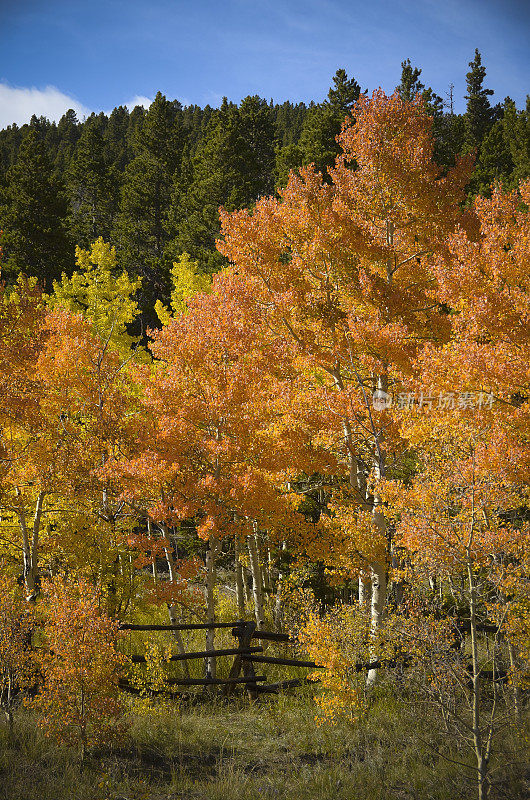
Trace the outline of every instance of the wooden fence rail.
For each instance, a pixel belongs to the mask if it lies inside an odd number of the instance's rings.
[[[174,631],[197,630],[206,630],[228,628],[233,628],[241,624],[237,621],[224,623],[219,622],[209,623],[170,624],[161,625],[153,624],[144,624],[120,623],[119,628],[123,630],[146,631]]]
[[[226,695],[230,695],[238,684],[245,685],[250,698],[254,699],[261,693],[270,693],[311,683],[316,679],[298,678],[261,685],[266,680],[265,676],[255,674],[253,663],[278,665],[322,670],[323,666],[308,660],[278,656],[263,655],[263,646],[250,646],[253,639],[294,645],[298,643],[287,634],[260,630],[255,622],[238,620],[230,622],[166,624],[167,625],[120,623],[121,630],[153,632],[158,631],[171,631],[231,629],[232,636],[238,640],[238,647],[175,654],[168,658],[173,662],[233,655],[234,659],[228,678],[213,678],[208,675],[203,678],[188,678],[168,679],[168,686],[222,686]],[[400,659],[376,660],[372,662],[358,662],[354,667],[356,672],[367,671],[371,669],[405,667],[411,660],[410,656],[405,655]],[[464,634],[470,630],[469,620],[455,618],[455,623],[459,631]],[[492,680],[507,680],[507,673],[499,671],[495,676],[484,670],[483,677]],[[482,623],[477,627],[486,633],[497,633],[498,629],[494,624]],[[124,690],[137,693],[140,691],[127,681],[121,681],[120,685]],[[133,655],[130,660],[135,664],[146,664],[146,656]]]
[[[167,660],[172,661],[192,660],[219,656],[236,655],[241,653],[240,649],[236,648],[229,648],[225,649],[211,650],[186,653],[179,653],[170,656]],[[146,657],[144,656],[134,655],[130,657],[132,663],[146,663]],[[262,647],[253,647],[243,651],[247,654],[251,655],[254,653],[262,652]]]

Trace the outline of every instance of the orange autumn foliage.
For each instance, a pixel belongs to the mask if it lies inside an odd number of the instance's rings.
[[[12,732],[14,709],[22,691],[35,682],[37,665],[31,646],[32,631],[34,626],[34,610],[24,601],[20,589],[10,577],[0,572],[0,706],[5,714]]]
[[[315,461],[303,459],[304,471],[343,476],[334,495],[333,522],[317,541],[307,543],[313,558],[343,550],[340,534],[333,544],[334,528],[341,528],[349,539],[354,568],[377,563],[381,575],[389,537],[367,519],[374,514],[377,483],[369,487],[374,466],[383,473],[385,460],[399,458],[403,445],[398,426],[390,413],[372,408],[372,394],[381,379],[389,389],[400,384],[412,374],[414,361],[426,340],[445,341],[450,333],[449,321],[431,295],[436,282],[435,255],[446,250],[446,240],[460,222],[471,229],[473,224],[458,209],[472,167],[468,157],[443,177],[433,161],[432,121],[418,100],[408,104],[397,95],[389,97],[379,90],[370,98],[361,98],[352,112],[355,119],[346,121],[339,139],[344,151],[331,171],[331,186],[309,166],[292,176],[278,198],[261,198],[250,211],[221,212],[222,236],[217,248],[233,262],[233,273],[245,286],[267,327],[290,354],[289,388],[281,384],[277,396],[283,405],[280,426],[285,437],[306,429],[314,447]],[[296,464],[298,455],[293,447],[290,454]]]
[[[78,582],[57,579],[45,586],[46,609],[44,630],[48,651],[42,656],[41,665],[44,681],[32,705],[42,713],[41,724],[47,735],[52,735],[60,741],[80,748],[82,756],[92,747],[120,734],[119,720],[123,711],[118,689],[118,681],[127,658],[117,651],[118,623],[107,617],[100,608],[100,593],[93,586],[82,580]]]
[[[141,456],[124,466],[123,475],[133,493],[142,487],[143,495],[152,499],[147,509],[153,519],[175,524],[190,518],[196,519],[198,535],[204,539],[250,532],[253,519],[270,532],[288,525],[304,525],[304,519],[295,515],[290,503],[271,478],[271,471],[282,463],[281,445],[268,427],[275,412],[273,401],[277,377],[275,373],[286,360],[282,343],[268,337],[261,324],[260,311],[250,308],[250,298],[242,285],[232,277],[222,275],[215,277],[212,294],[198,294],[188,302],[188,312],[177,315],[163,330],[152,334],[152,351],[156,361],[152,369],[142,368],[140,377],[146,418],[150,420],[150,437]]]

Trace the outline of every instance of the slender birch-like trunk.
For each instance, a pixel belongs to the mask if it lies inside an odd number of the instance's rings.
[[[359,608],[366,611],[369,609],[371,600],[371,585],[369,577],[364,569],[359,574],[358,582],[359,592]]]
[[[158,576],[156,560],[156,556],[154,554],[152,564],[152,572],[153,582],[155,589],[158,584]],[[147,536],[148,540],[154,542],[155,537],[153,535],[152,525],[151,520],[147,517]],[[153,546],[153,552],[156,550]]]
[[[276,591],[276,595],[274,609],[274,626],[276,631],[281,632],[283,627],[283,597],[282,593],[284,576],[282,571],[280,570],[278,574],[278,579]],[[282,551],[287,551],[287,544],[284,540],[282,543]]]
[[[472,668],[471,690],[472,694],[472,732],[474,749],[477,765],[478,791],[478,800],[487,800],[489,791],[488,770],[488,756],[485,751],[481,726],[481,711],[480,706],[481,696],[480,685],[481,671],[479,662],[478,645],[477,614],[477,589],[472,558],[468,547],[467,560],[467,573],[469,597],[470,625]]]
[[[4,711],[8,725],[8,740],[10,744],[13,741],[14,727],[14,718],[12,710],[12,679],[10,674],[8,677],[7,693],[6,704]]]
[[[250,595],[249,582],[249,572],[247,568],[242,565],[243,594],[244,599],[245,607],[249,604],[251,599]]]
[[[370,565],[371,589],[371,603],[370,626],[371,645],[369,653],[371,662],[377,660],[378,654],[378,638],[387,598],[387,580],[386,563],[374,560]],[[375,484],[372,502],[372,522],[379,535],[380,541],[385,543],[385,550],[388,542],[388,524],[381,508],[381,499],[378,493],[377,483],[385,476],[385,466],[380,446],[380,437],[374,426],[370,408],[367,403],[367,409],[371,420],[374,439],[374,472]],[[394,223],[387,219],[386,228],[386,243],[391,248],[394,243]],[[386,371],[377,377],[376,385],[378,390],[386,393],[388,389],[388,380]],[[367,676],[367,686],[371,687],[375,684],[378,674],[378,669],[370,669]],[[393,268],[393,260],[391,257],[387,263],[387,282],[392,284]]]
[[[263,543],[264,555],[262,562],[263,567],[262,571],[263,583],[263,590],[266,595],[270,595],[271,587],[271,575],[270,571],[271,563],[271,554],[269,544],[268,534],[264,539]]]
[[[238,614],[239,619],[243,619],[245,614],[245,603],[243,581],[243,569],[240,557],[240,541],[236,533],[234,540],[235,577],[236,601],[237,602]]]
[[[517,670],[517,657],[512,643],[508,639],[508,651],[512,676],[512,683],[514,699],[514,712],[515,720],[518,724],[520,721],[521,697],[521,693],[518,678],[516,674]]]
[[[45,495],[45,492],[40,492],[37,497],[31,530],[29,529],[21,491],[17,487],[16,494],[20,500],[20,504],[16,510],[22,534],[23,552],[23,570],[24,582],[26,593],[26,600],[29,602],[35,602],[38,594],[38,584],[37,580],[38,568],[39,548],[40,532]]]
[[[253,596],[256,622],[258,629],[262,627],[264,623],[263,590],[262,579],[259,557],[259,553],[257,537],[257,529],[253,534],[248,537],[248,544],[249,556],[253,585]]]
[[[166,546],[164,552],[171,582],[175,582],[177,578],[177,569],[171,548]],[[179,618],[175,607],[172,603],[167,603],[170,625],[177,625],[179,622]],[[172,634],[176,643],[179,654],[186,653],[182,637],[181,632],[173,629]],[[188,660],[183,660],[182,662],[185,677],[190,677]],[[169,542],[169,533],[165,523],[161,523],[162,531],[166,540]],[[148,533],[150,537],[152,528],[150,520],[148,518]],[[156,561],[154,563],[154,572],[155,582],[157,582]]]
[[[371,661],[376,661],[378,657],[379,633],[384,613],[387,596],[387,584],[386,563],[373,560],[370,564],[371,596],[370,629],[371,644],[369,652]],[[382,477],[383,467],[378,458],[374,468],[376,484],[372,501],[372,521],[381,542],[387,542],[387,522],[381,507],[381,500],[377,492],[377,481]],[[377,679],[378,669],[374,668],[369,671],[367,677],[367,686],[373,686]]]
[[[207,606],[206,621],[213,624],[216,620],[215,609],[215,600],[214,593],[216,573],[217,538],[211,537],[208,544],[208,548],[206,554],[206,568],[207,572],[206,579],[206,608]],[[216,661],[215,657],[208,657],[206,660],[206,669],[207,675],[215,680],[216,674]],[[206,650],[213,650],[215,638],[215,629],[207,629],[206,638]]]
[[[475,500],[475,477],[473,477],[470,531],[466,547],[466,568],[467,588],[469,599],[471,649],[472,668],[471,689],[472,694],[471,701],[472,720],[471,732],[477,766],[478,800],[487,800],[489,793],[489,781],[488,768],[493,735],[493,730],[496,700],[495,683],[493,679],[494,696],[494,705],[486,732],[483,733],[481,715],[481,668],[479,658],[477,617],[478,589],[472,550],[476,523]],[[495,670],[496,662],[494,658],[493,665],[493,678],[495,677]]]
[[[353,432],[348,418],[343,420],[344,439],[349,461],[349,482],[356,495],[361,506],[372,513],[372,521],[381,541],[387,543],[387,522],[381,508],[381,500],[377,492],[377,483],[384,477],[384,464],[380,446],[379,434],[375,427],[371,412],[371,399],[367,395],[360,378],[358,378],[374,439],[373,465],[374,469],[375,487],[372,497],[367,496],[364,476],[362,475],[354,445]],[[370,649],[370,659],[376,661],[379,632],[387,600],[387,586],[386,563],[374,560],[369,564],[371,587],[370,623],[370,634],[372,643]],[[334,378],[337,389],[345,390],[339,366],[334,370]],[[373,686],[377,678],[378,669],[368,671],[367,686]],[[386,392],[387,384],[385,376],[379,376],[377,380],[377,388]]]

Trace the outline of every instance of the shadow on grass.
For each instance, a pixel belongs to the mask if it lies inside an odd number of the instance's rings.
[[[436,754],[441,749],[454,754],[435,720],[388,699],[382,698],[362,724],[317,725],[314,718],[315,710],[310,693],[271,698],[252,706],[236,699],[230,704],[215,701],[181,708],[171,703],[129,712],[130,729],[126,739],[120,746],[98,748],[81,765],[74,752],[57,746],[42,734],[33,716],[25,711],[19,717],[14,743],[9,746],[6,735],[0,735],[0,800],[256,800],[260,798],[275,800],[447,800],[472,799],[475,795],[472,771],[459,768]],[[525,796],[524,753],[521,748],[510,769],[501,774],[491,800],[520,800]]]

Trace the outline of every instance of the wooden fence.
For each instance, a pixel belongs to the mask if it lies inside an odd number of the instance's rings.
[[[255,622],[238,620],[234,622],[200,623],[165,625],[121,623],[121,630],[150,632],[231,629],[232,636],[237,640],[237,647],[207,650],[174,654],[168,658],[173,662],[189,660],[204,660],[222,656],[235,656],[227,678],[213,678],[207,673],[204,678],[172,678],[167,681],[168,686],[198,686],[207,687],[218,686],[222,688],[226,696],[231,695],[238,684],[246,686],[249,698],[253,700],[263,693],[276,693],[284,689],[297,687],[309,682],[307,678],[303,679],[297,678],[266,684],[266,675],[257,675],[253,664],[266,664],[299,667],[315,670],[323,667],[311,661],[280,656],[268,656],[263,654],[264,650],[263,646],[252,646],[252,641],[273,642],[295,645],[295,641],[286,634],[258,629]],[[371,669],[406,666],[411,657],[405,655],[400,659],[390,659],[382,661],[360,662],[355,665],[355,672],[367,671]],[[457,628],[459,635],[463,637],[469,630],[469,622],[457,620]],[[121,688],[135,694],[141,691],[125,680],[120,682]],[[500,671],[495,676],[484,671],[483,677],[496,680],[504,680],[507,674]],[[494,625],[482,624],[478,628],[487,633],[494,633],[498,630]],[[146,663],[146,656],[132,655],[130,658],[133,664]],[[163,693],[175,696],[180,694],[171,689]]]
[[[239,621],[232,622],[203,623],[164,625],[121,623],[121,630],[150,632],[231,629],[232,636],[237,640],[237,647],[188,652],[171,655],[168,660],[174,662],[189,660],[204,660],[222,656],[235,656],[228,678],[213,678],[209,676],[202,678],[177,678],[168,680],[168,686],[201,686],[205,687],[218,686],[223,687],[225,695],[230,696],[238,684],[246,685],[250,699],[255,699],[260,693],[277,692],[282,689],[302,685],[306,680],[294,679],[276,683],[266,684],[266,676],[255,674],[254,663],[304,667],[315,669],[320,668],[313,662],[294,658],[265,656],[261,645],[252,646],[252,640],[277,642],[287,644],[296,644],[287,634],[258,630],[255,622]],[[134,694],[140,692],[127,681],[121,681],[121,688]],[[129,657],[133,664],[146,663],[146,657],[141,655],[133,655]],[[177,693],[170,690],[169,695]]]

